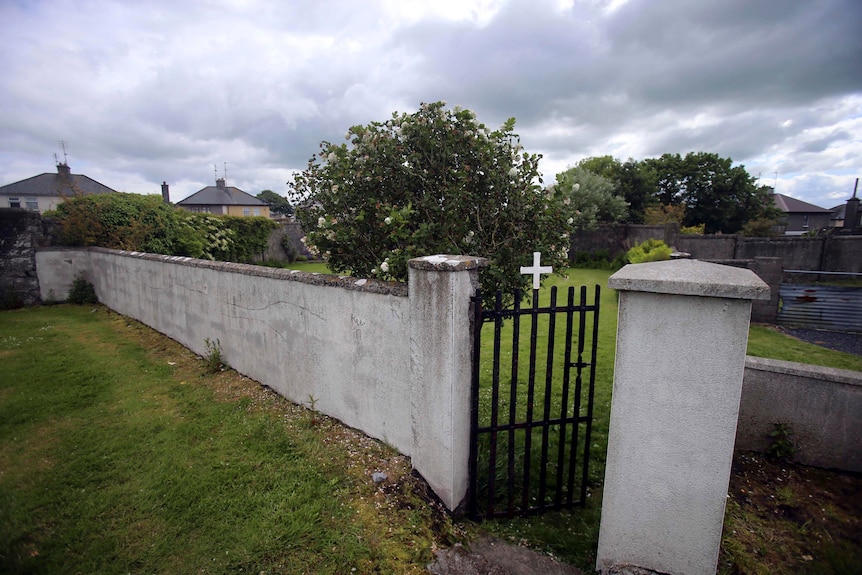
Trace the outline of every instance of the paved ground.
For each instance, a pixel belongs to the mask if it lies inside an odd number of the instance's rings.
[[[824,331],[820,330],[782,327],[781,331],[804,341],[822,346],[831,349],[862,356],[862,334],[845,332]]]
[[[583,575],[582,571],[572,566],[561,563],[549,557],[523,547],[510,544],[488,535],[484,535],[470,543],[469,547],[458,544],[438,552],[434,563],[429,566],[429,571],[435,575]]]

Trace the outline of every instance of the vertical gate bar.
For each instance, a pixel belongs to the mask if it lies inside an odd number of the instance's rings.
[[[473,307],[473,339],[471,389],[470,424],[469,478],[469,504],[470,514],[474,517],[478,515],[478,493],[477,489],[478,479],[478,423],[479,401],[480,365],[481,331],[483,322],[482,315],[482,292],[479,288],[472,299]]]
[[[561,421],[560,428],[558,451],[557,486],[554,502],[555,508],[561,505],[564,481],[566,426],[566,419],[568,415],[569,390],[570,386],[571,354],[572,333],[573,329],[574,286],[569,286],[567,297],[566,326],[566,335],[564,357],[564,369],[560,416]]]
[[[533,406],[535,386],[535,368],[537,345],[539,299],[539,290],[534,288],[531,315],[532,320],[530,340],[530,351],[527,408],[525,431],[525,439],[524,476],[522,500],[522,512],[529,510],[529,491],[530,485],[532,434]]]
[[[538,505],[539,509],[544,509],[546,492],[547,472],[551,412],[551,397],[553,389],[553,367],[555,336],[555,326],[557,291],[557,287],[553,286],[551,290],[549,311],[547,352],[544,395],[541,455]]]
[[[509,517],[514,517],[515,469],[515,457],[516,453],[515,446],[516,440],[515,425],[516,421],[518,372],[520,321],[521,312],[520,308],[522,293],[519,289],[514,291],[513,327],[513,340],[509,411],[508,450],[507,475],[508,486],[508,501],[507,512]]]
[[[582,505],[585,504],[587,487],[588,473],[589,453],[591,438],[595,381],[597,357],[598,325],[600,297],[600,287],[597,283],[595,287],[594,299],[592,343],[588,397],[587,414],[583,468],[583,472],[581,490],[581,497]],[[583,292],[586,293],[586,286],[583,286]]]
[[[501,332],[503,317],[502,292],[497,290],[495,301],[494,332],[494,340],[492,382],[491,411],[488,492],[488,515],[492,516],[494,512],[494,501],[496,497],[496,463],[497,439],[499,390],[500,380],[500,362]]]
[[[577,463],[577,456],[580,427],[579,422],[582,399],[582,377],[583,363],[584,339],[586,328],[586,286],[580,286],[579,315],[578,348],[577,356],[574,413],[575,421],[573,424],[573,439],[571,447],[568,489],[567,500],[567,505],[573,505],[574,486],[574,482]],[[581,491],[583,500],[583,484]]]

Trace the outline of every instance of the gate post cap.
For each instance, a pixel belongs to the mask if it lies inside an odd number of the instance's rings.
[[[735,299],[768,300],[770,296],[770,287],[752,271],[747,269],[689,259],[628,264],[608,279],[608,288],[624,291],[636,291],[677,295],[689,295]]]
[[[440,254],[415,258],[408,261],[408,267],[413,269],[431,271],[466,271],[485,267],[489,264],[489,260],[481,257],[460,255],[449,255]]]

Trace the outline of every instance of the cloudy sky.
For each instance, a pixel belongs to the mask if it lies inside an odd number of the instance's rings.
[[[175,202],[208,185],[227,168],[228,183],[253,194],[267,188],[284,195],[292,172],[302,170],[322,140],[341,141],[348,126],[389,119],[393,111],[414,112],[420,103],[441,100],[476,111],[479,120],[494,128],[513,116],[525,150],[543,154],[540,168],[548,178],[585,157],[609,154],[622,160],[701,150],[729,157],[779,192],[828,208],[851,196],[855,178],[862,176],[862,1],[853,0],[347,0],[273,2],[262,0],[150,0],[146,2],[90,0],[0,0],[0,110],[0,185],[55,170],[54,153],[64,160],[59,141],[65,141],[72,173],[83,173],[119,191],[159,194],[161,181],[168,181]]]

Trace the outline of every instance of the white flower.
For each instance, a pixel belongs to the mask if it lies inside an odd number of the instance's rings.
[[[517,176],[518,172],[517,168],[513,167],[509,170],[508,174],[510,177],[514,177]]]
[[[351,136],[351,133],[349,132],[348,131],[345,135],[345,139],[348,140],[350,140]]]
[[[460,105],[456,105],[455,107],[454,105],[453,111],[456,113],[458,113],[462,111],[462,107]]]
[[[386,217],[384,220],[385,224],[390,225],[392,221],[392,218],[390,217]]]
[[[318,218],[318,226],[324,226],[326,222],[325,218],[321,216],[321,217]]]
[[[384,273],[388,273],[389,269],[389,265],[385,260],[382,264],[381,262],[380,268]]]
[[[372,274],[376,275],[378,273],[378,269],[377,268],[373,268],[371,271]]]
[[[575,183],[573,187],[574,192],[575,191],[578,191],[580,187],[580,185],[579,183]]]
[[[565,197],[563,201],[564,205],[570,205],[571,201],[572,200],[568,197]]]
[[[572,223],[573,225],[574,220],[571,216],[569,219],[568,217],[567,223],[571,225]]]
[[[332,186],[331,190],[334,194],[335,193],[338,191],[339,186],[336,184]]]
[[[332,152],[328,155],[328,161],[331,162],[331,163],[336,161],[337,159],[336,153]]]

